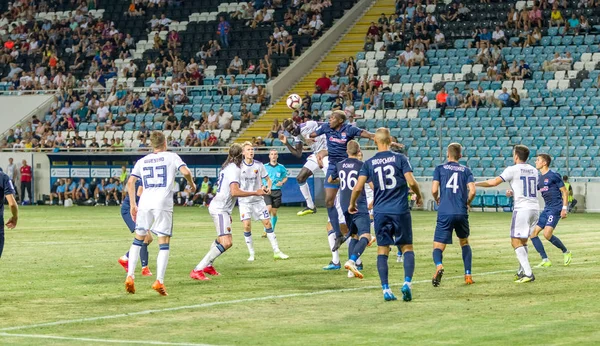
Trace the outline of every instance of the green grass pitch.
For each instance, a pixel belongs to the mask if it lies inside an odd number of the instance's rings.
[[[457,241],[443,253],[446,272],[441,288],[432,288],[430,281],[434,270],[431,255],[435,213],[413,212],[416,266],[413,302],[383,302],[379,285],[374,248],[368,248],[363,258],[365,280],[347,279],[345,271],[327,272],[320,269],[330,261],[325,228],[326,214],[323,208],[315,215],[295,217],[296,208],[281,208],[276,232],[282,251],[291,256],[289,260],[274,262],[268,240],[260,238],[261,227],[254,229],[256,261],[250,264],[236,209],[233,215],[234,247],[217,260],[216,267],[223,275],[208,282],[195,282],[187,275],[204,255],[215,236],[215,230],[206,209],[176,207],[170,260],[165,281],[169,296],[161,297],[149,287],[154,279],[137,275],[135,296],[126,294],[123,283],[126,276],[116,259],[129,249],[132,238],[115,207],[23,207],[17,230],[6,230],[6,246],[0,265],[0,345],[102,345],[106,344],[227,345],[485,345],[600,345],[600,302],[597,248],[600,241],[600,216],[596,214],[576,214],[559,223],[556,233],[574,254],[571,267],[562,267],[562,253],[548,242],[543,241],[554,267],[534,270],[537,280],[532,284],[517,285],[511,280],[518,265],[509,241],[510,213],[471,213],[474,286],[464,286],[462,259]],[[390,281],[397,296],[403,274],[402,265],[390,256]],[[150,245],[150,267],[154,272],[157,242]],[[530,244],[530,261],[534,266],[541,259]],[[347,258],[346,246],[341,249],[342,259]]]

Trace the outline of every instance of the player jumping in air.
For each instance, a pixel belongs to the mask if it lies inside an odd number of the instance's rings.
[[[432,186],[432,194],[439,206],[433,245],[433,259],[436,269],[432,282],[434,287],[439,287],[444,271],[444,267],[442,263],[443,253],[447,244],[452,244],[452,233],[455,231],[460,243],[465,272],[465,284],[473,284],[471,273],[472,253],[468,238],[470,234],[468,215],[468,209],[475,196],[475,187],[473,175],[469,168],[458,163],[461,157],[462,147],[457,143],[451,143],[447,149],[447,163],[440,165],[435,168]]]
[[[335,243],[332,249],[333,252],[338,249],[345,239],[342,233],[341,228],[339,223],[334,221],[339,219],[338,211],[335,205],[335,201],[339,186],[334,184],[328,183],[329,177],[333,171],[336,164],[347,158],[347,142],[357,137],[373,139],[373,134],[346,123],[346,115],[344,111],[336,110],[331,115],[328,123],[325,123],[309,136],[315,138],[322,135],[326,135],[329,164],[325,179],[325,202],[329,218],[336,236]]]
[[[244,236],[250,255],[247,261],[254,261],[255,255],[251,230],[251,223],[252,219],[261,221],[266,231],[269,240],[273,249],[275,259],[286,259],[290,257],[281,252],[278,246],[278,242],[271,224],[269,211],[262,196],[251,196],[238,198],[240,217],[244,227]],[[254,149],[252,143],[246,141],[242,146],[244,156],[244,160],[241,166],[241,171],[240,188],[245,191],[255,191],[262,188],[268,196],[269,192],[270,194],[272,182],[263,164],[254,160]],[[267,184],[263,186],[263,178]]]
[[[415,266],[415,259],[413,250],[412,223],[408,200],[408,185],[416,195],[416,203],[419,207],[423,204],[419,186],[414,178],[411,165],[404,155],[390,151],[391,140],[389,130],[385,128],[378,128],[374,136],[378,151],[371,159],[366,160],[359,174],[358,182],[353,190],[348,212],[354,213],[358,212],[357,203],[367,181],[372,181],[374,193],[374,223],[378,248],[377,266],[382,286],[384,301],[391,301],[396,299],[389,286],[388,279],[388,257],[391,245],[399,245],[404,257],[404,283],[401,289],[404,301],[412,301],[412,278]]]
[[[483,182],[478,182],[474,185],[481,187],[494,187],[499,185],[503,182],[508,182],[513,190],[510,194],[514,196],[514,208],[511,225],[511,244],[515,251],[520,267],[515,277],[515,282],[522,283],[533,282],[535,279],[528,258],[527,240],[532,233],[538,221],[539,215],[539,204],[537,198],[537,191],[539,175],[536,168],[526,163],[529,157],[530,152],[528,147],[523,145],[516,145],[513,150],[513,158],[515,165],[506,168],[500,176]]]
[[[299,173],[296,178],[301,192],[305,200],[307,205],[305,209],[297,213],[298,216],[302,216],[316,213],[317,210],[311,195],[310,188],[307,181],[318,169],[322,169],[325,174],[328,166],[327,147],[326,135],[321,135],[311,140],[310,135],[320,127],[319,123],[311,120],[301,124],[295,124],[292,119],[286,119],[283,123],[283,128],[293,136],[294,140],[293,147],[288,141],[286,136],[280,134],[280,139],[282,142],[295,157],[302,157],[304,143],[309,145],[313,153],[307,159],[305,164]]]
[[[128,274],[125,284],[127,292],[135,294],[134,275],[140,252],[149,230],[158,236],[159,250],[157,258],[157,279],[151,287],[161,295],[166,296],[167,294],[164,284],[164,278],[169,257],[169,245],[172,234],[173,216],[173,194],[172,187],[174,186],[176,173],[180,171],[191,187],[192,193],[196,188],[191,172],[178,154],[167,152],[167,143],[163,132],[155,131],[150,135],[150,141],[154,152],[147,155],[136,162],[127,184],[127,189],[129,196],[136,196],[136,181],[141,178],[143,185],[143,191],[140,197],[139,206],[135,198],[130,198],[130,210],[132,218],[136,223],[134,240],[129,252]]]
[[[344,267],[352,273],[354,277],[363,278],[362,269],[362,265],[359,261],[360,257],[364,252],[371,239],[370,230],[370,219],[367,200],[364,190],[360,195],[357,201],[357,210],[352,215],[348,210],[352,193],[357,181],[359,173],[364,163],[359,160],[360,146],[356,141],[352,140],[347,143],[347,148],[348,158],[339,162],[336,166],[329,178],[329,183],[335,183],[340,185],[340,204],[347,226],[352,238],[349,243],[348,250],[349,258]]]
[[[552,234],[561,218],[566,218],[568,210],[568,192],[563,181],[561,176],[548,168],[552,161],[550,156],[546,154],[539,154],[536,160],[536,167],[540,173],[538,184],[538,190],[540,191],[545,202],[545,206],[540,216],[537,224],[531,236],[531,240],[535,248],[542,258],[542,262],[535,267],[549,267],[553,264],[549,260],[543,245],[538,236],[542,230],[545,238],[562,251],[563,255],[563,262],[566,267],[571,263],[572,256],[560,239]]]
[[[195,280],[210,280],[204,275],[207,274],[215,276],[220,275],[213,266],[214,260],[232,246],[231,213],[235,205],[236,197],[264,196],[265,192],[262,188],[252,192],[240,190],[241,166],[243,158],[243,152],[242,148],[239,144],[233,143],[229,149],[228,157],[224,163],[219,174],[217,193],[210,204],[209,208],[209,212],[213,220],[217,234],[217,239],[212,243],[208,252],[205,256],[191,272],[190,277]]]

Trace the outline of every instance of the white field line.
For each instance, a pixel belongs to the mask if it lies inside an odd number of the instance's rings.
[[[214,302],[158,309],[146,310],[134,312],[109,315],[58,321],[17,326],[2,328],[0,330],[0,337],[5,332],[10,331],[70,324],[88,322],[107,320],[166,312],[196,309],[224,305],[230,305],[276,299],[281,299],[299,297],[305,297],[335,293],[339,293],[359,291],[373,289],[381,289],[380,285],[375,285],[361,287],[338,289],[323,290],[311,292],[276,295]],[[503,270],[479,273],[472,274],[474,276],[484,276],[512,272],[516,269]],[[586,261],[588,262],[573,263],[570,265],[580,265],[597,263],[599,261]],[[431,283],[430,279],[425,280],[414,281],[413,284]],[[454,279],[463,279],[463,275],[446,277],[445,280]],[[400,286],[403,284],[393,284],[389,286]]]
[[[1,328],[0,332],[53,326],[71,324],[75,323],[90,322],[151,314],[156,313],[196,309],[222,305],[232,305],[236,304],[277,299],[281,299],[299,297],[306,297],[334,293],[338,293],[358,291],[373,289],[381,289],[380,285],[375,285],[352,288],[334,289],[310,292],[279,295],[274,295],[259,297],[214,302],[174,307],[159,309],[146,310],[134,312],[110,315],[101,316],[58,321]],[[514,268],[509,270],[503,270],[473,274],[473,276],[485,276],[516,271]],[[414,281],[413,284],[431,283],[430,279],[426,280]],[[447,277],[443,279],[462,279],[463,275],[459,276]],[[393,284],[392,286],[399,286],[402,284]]]
[[[136,340],[128,340],[106,339],[90,338],[68,337],[49,335],[27,334],[22,334],[0,333],[0,337],[28,338],[43,339],[62,340],[88,342],[105,343],[128,344],[153,345],[166,345],[189,346],[215,346],[213,345],[206,344],[188,343],[182,343],[164,342],[158,341]]]

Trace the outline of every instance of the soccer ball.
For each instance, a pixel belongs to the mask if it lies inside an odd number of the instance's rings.
[[[302,100],[298,94],[293,94],[289,95],[286,101],[287,106],[292,110],[297,110],[301,107],[302,103]]]

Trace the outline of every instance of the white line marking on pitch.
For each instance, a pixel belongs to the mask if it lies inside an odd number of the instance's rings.
[[[111,343],[124,344],[134,344],[157,345],[166,345],[189,346],[215,346],[213,345],[206,344],[188,343],[181,343],[165,342],[157,341],[135,340],[128,340],[106,339],[90,338],[68,337],[49,335],[27,334],[22,334],[0,333],[0,336],[23,338],[51,339],[58,340],[82,341],[85,342]]]
[[[183,306],[158,309],[147,310],[135,312],[110,315],[58,321],[18,326],[1,328],[0,332],[53,326],[114,319],[135,316],[146,315],[156,313],[195,309],[224,305],[228,305],[251,302],[299,297],[304,297],[334,293],[338,293],[358,291],[373,289],[381,289],[380,285],[375,286],[365,286],[352,288],[334,289],[309,292],[267,296],[214,302]],[[510,272],[514,272],[514,269],[486,272],[474,274],[472,276],[482,276],[498,274]],[[415,281],[412,284],[431,283],[430,279],[425,280]],[[461,279],[465,276],[462,275],[458,276],[446,277],[445,280],[454,279]],[[591,264],[599,261],[588,261],[580,263],[574,263],[571,265]],[[393,284],[389,286],[400,286],[403,284]]]

